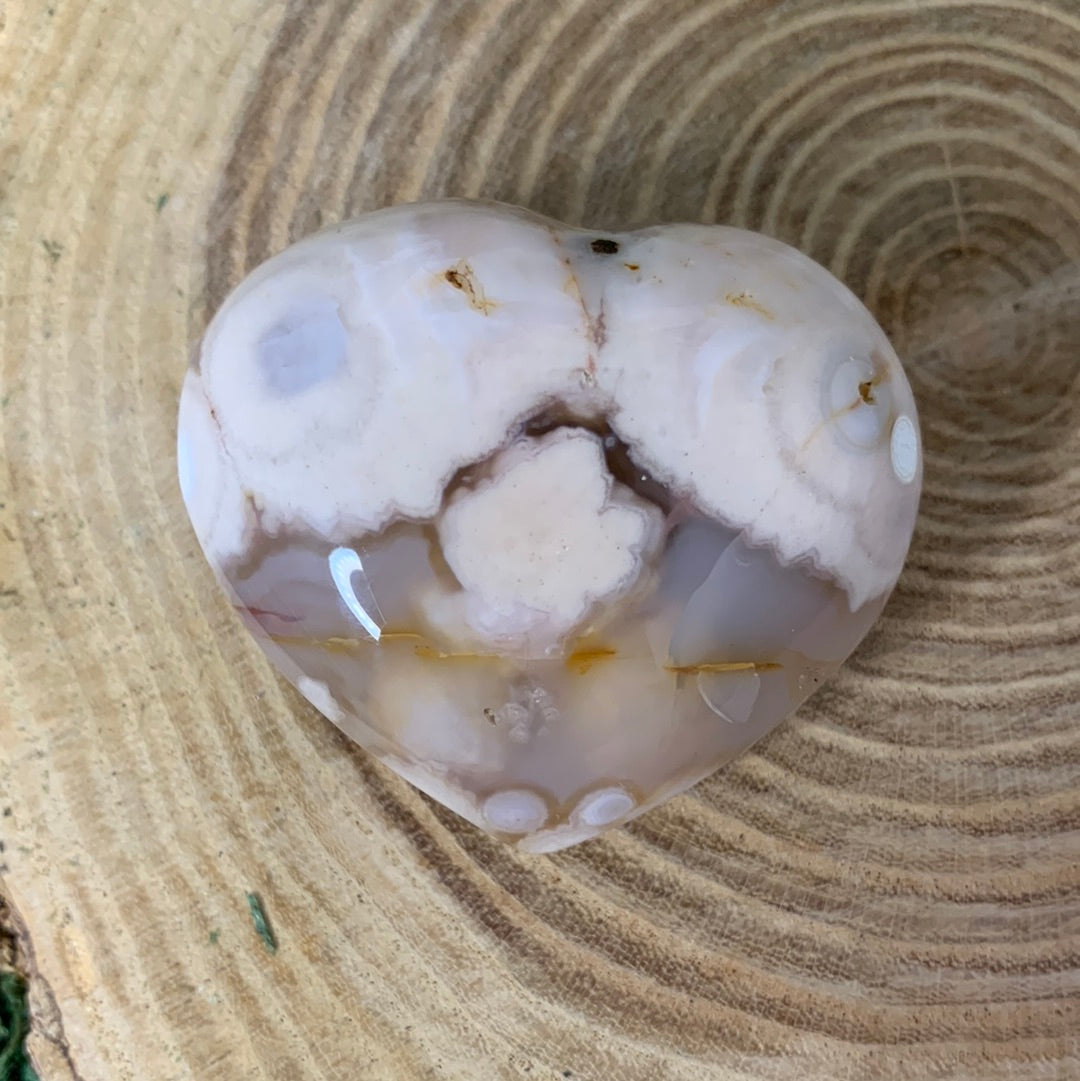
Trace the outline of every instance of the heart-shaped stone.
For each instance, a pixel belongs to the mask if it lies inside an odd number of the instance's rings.
[[[915,521],[922,476],[918,426],[911,390],[886,336],[858,300],[821,267],[783,243],[730,227],[674,225],[615,235],[574,229],[507,206],[449,201],[388,209],[314,235],[266,262],[241,283],[214,318],[182,389],[178,454],[182,493],[204,553],[245,621],[276,665],[328,718],[407,779],[472,822],[530,851],[554,851],[626,821],[699,780],[776,726],[838,667],[874,622],[899,575]]]

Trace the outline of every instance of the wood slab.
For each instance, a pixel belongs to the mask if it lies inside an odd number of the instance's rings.
[[[28,975],[33,1028],[27,1047],[42,1081],[672,1079],[1075,1081],[1080,1075],[1080,4],[1061,0],[0,0],[0,966]],[[851,285],[885,324],[907,364],[924,422],[927,485],[909,565],[881,622],[838,679],[748,756],[626,830],[554,857],[519,857],[443,811],[353,746],[273,673],[215,586],[186,521],[174,474],[175,405],[187,357],[216,305],[253,265],[318,226],[388,204],[443,195],[490,196],[599,229],[681,219],[757,228],[801,247]],[[247,894],[257,894],[277,948],[256,934]]]

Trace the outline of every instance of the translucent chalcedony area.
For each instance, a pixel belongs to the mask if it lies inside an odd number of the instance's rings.
[[[710,773],[777,725],[835,670],[875,621],[902,566],[917,508],[921,463],[915,407],[895,353],[866,310],[820,267],[775,241],[734,230],[680,226],[599,237],[508,208],[453,202],[385,211],[306,240],[255,271],[222,307],[184,384],[179,427],[180,485],[199,540],[242,618],[278,667],[326,716],[404,777],[477,825],[534,852],[561,849],[631,818]]]

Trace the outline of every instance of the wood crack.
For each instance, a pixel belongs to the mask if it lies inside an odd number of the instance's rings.
[[[13,903],[4,891],[0,879],[0,975],[13,972],[25,982],[28,1024],[23,1051],[27,1061],[44,1081],[86,1081],[74,1062],[64,1030],[61,1013],[51,986],[39,970],[28,929]],[[46,1061],[29,1046],[33,1040],[43,1042],[52,1052]],[[57,1073],[57,1068],[66,1071],[66,1077]],[[18,1058],[12,1061],[12,1067],[18,1068]]]

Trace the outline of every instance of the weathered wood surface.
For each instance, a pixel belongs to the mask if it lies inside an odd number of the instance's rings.
[[[7,0],[0,3],[0,826],[5,959],[29,972],[35,1027],[29,1049],[46,1079],[386,1079],[1077,1079],[1080,1068],[1080,6],[1073,0],[361,0]],[[921,405],[928,465],[923,511],[908,568],[883,620],[838,680],[749,756],[624,832],[552,858],[517,857],[442,811],[355,749],[274,675],[215,587],[186,523],[173,474],[174,406],[188,351],[215,305],[254,263],[320,224],[396,201],[448,194],[493,196],[597,227],[676,219],[731,221],[798,244],[851,284],[895,336]],[[280,946],[272,955],[254,933],[244,894],[259,893]]]

